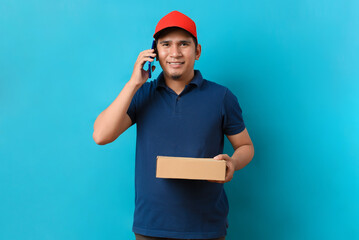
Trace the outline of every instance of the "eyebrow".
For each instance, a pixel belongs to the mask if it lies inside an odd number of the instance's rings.
[[[181,43],[191,43],[191,41],[185,40],[181,40],[177,42]],[[169,40],[162,40],[164,41],[160,41],[160,44],[165,43],[169,43],[173,41]]]

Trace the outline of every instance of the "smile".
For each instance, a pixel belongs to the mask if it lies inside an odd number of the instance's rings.
[[[168,62],[168,63],[171,68],[181,68],[184,63],[185,62]]]

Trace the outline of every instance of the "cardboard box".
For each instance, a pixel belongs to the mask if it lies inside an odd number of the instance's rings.
[[[156,178],[168,178],[185,179],[208,180],[213,180],[224,181],[226,172],[226,160],[216,160],[212,158],[195,158],[179,157],[157,156],[157,161]]]

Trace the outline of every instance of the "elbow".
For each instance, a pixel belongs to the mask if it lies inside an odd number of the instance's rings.
[[[93,136],[92,136],[96,144],[100,145],[104,145],[108,143],[102,138],[96,134],[95,130],[93,133]]]
[[[94,130],[93,137],[93,138],[96,144],[101,145],[105,145],[114,141],[116,139],[114,138],[110,138],[101,136],[96,132]]]
[[[253,143],[251,146],[251,161],[253,159],[255,151],[254,148]]]

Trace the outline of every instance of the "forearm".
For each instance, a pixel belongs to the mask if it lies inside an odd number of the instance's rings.
[[[96,138],[98,142],[108,142],[112,141],[120,134],[125,130],[124,119],[128,109],[133,97],[140,86],[136,85],[130,81],[126,83],[126,84],[117,97],[97,118],[94,124],[94,138]]]
[[[239,170],[245,167],[252,159],[254,155],[254,148],[252,144],[247,144],[249,145],[243,145],[237,148],[233,154],[232,157],[235,170]]]

